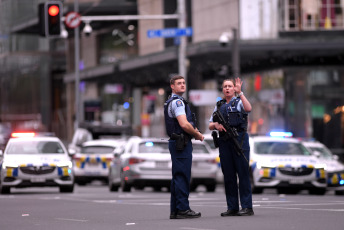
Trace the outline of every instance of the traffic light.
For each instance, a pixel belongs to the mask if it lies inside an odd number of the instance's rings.
[[[62,3],[58,1],[50,1],[48,2],[39,4],[39,19],[40,31],[40,35],[47,37],[59,37],[61,33],[61,23],[62,21],[61,16],[63,13]]]

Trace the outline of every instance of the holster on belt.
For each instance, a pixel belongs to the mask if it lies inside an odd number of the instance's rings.
[[[171,136],[171,140],[175,140],[176,142],[176,148],[178,151],[182,151],[185,147],[190,139],[191,138],[187,135],[182,134],[184,133],[178,134],[173,133]]]

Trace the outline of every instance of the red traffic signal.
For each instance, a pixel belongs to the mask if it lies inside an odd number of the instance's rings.
[[[51,5],[50,7],[49,5],[48,12],[49,16],[52,16],[53,17],[58,15],[60,11],[59,7],[56,5]]]
[[[39,15],[40,33],[42,36],[49,37],[59,37],[61,33],[61,28],[63,8],[62,3],[58,1],[51,1],[39,4]]]

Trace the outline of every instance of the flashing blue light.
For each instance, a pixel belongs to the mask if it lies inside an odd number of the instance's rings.
[[[217,102],[223,99],[222,97],[217,97],[216,99],[216,103]]]
[[[130,107],[130,103],[129,102],[125,102],[123,105],[124,109],[128,109]]]
[[[344,179],[340,180],[339,184],[340,182],[340,185],[344,185],[344,180],[342,180]]]
[[[293,133],[291,132],[280,132],[272,131],[271,133],[270,131],[270,136],[273,137],[292,137],[293,135]]]
[[[145,146],[150,147],[152,147],[154,145],[153,142],[147,142],[146,141]]]

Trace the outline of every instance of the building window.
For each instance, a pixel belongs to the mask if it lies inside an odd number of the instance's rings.
[[[283,23],[281,23],[281,31],[303,31],[326,30],[336,30],[343,29],[344,25],[343,9],[344,5],[344,0],[281,0],[279,6],[282,13],[280,18]]]

